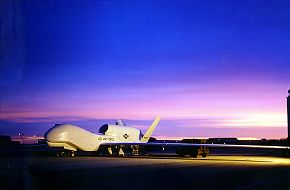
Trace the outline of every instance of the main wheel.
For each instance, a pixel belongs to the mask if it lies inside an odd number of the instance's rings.
[[[190,156],[194,158],[197,158],[197,153],[191,153]]]

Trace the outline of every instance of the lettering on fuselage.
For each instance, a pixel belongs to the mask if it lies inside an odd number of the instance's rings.
[[[101,137],[100,136],[101,140],[106,141],[114,141],[116,140],[112,137]]]

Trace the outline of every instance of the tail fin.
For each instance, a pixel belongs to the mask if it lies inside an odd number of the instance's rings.
[[[147,143],[152,134],[160,120],[160,118],[158,115],[151,125],[147,131],[144,135],[141,140],[141,142],[143,142]]]

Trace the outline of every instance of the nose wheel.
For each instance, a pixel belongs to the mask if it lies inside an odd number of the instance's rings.
[[[75,156],[75,152],[73,151],[67,151],[64,150],[57,152],[57,157],[74,157]]]

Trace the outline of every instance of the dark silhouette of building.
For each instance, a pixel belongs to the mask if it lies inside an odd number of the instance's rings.
[[[287,105],[287,109],[288,123],[288,142],[290,145],[290,89],[288,90]]]
[[[11,145],[18,145],[21,143],[18,141],[12,141],[10,136],[2,135],[0,135],[0,146]]]

